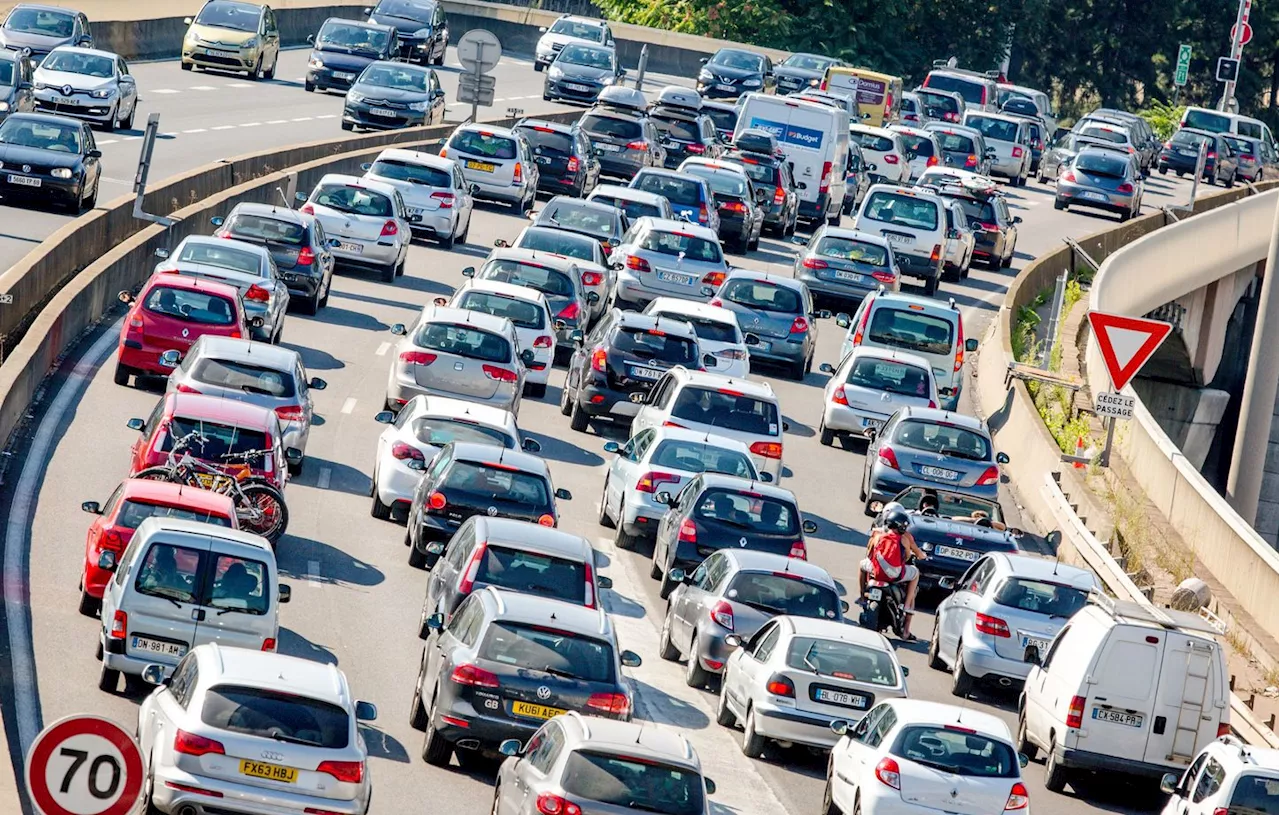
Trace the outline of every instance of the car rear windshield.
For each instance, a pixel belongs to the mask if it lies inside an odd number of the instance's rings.
[[[922,450],[974,461],[986,461],[990,459],[990,443],[984,435],[955,425],[935,422],[916,420],[906,420],[899,424],[894,437],[894,442],[913,449]]]
[[[127,529],[136,529],[145,520],[150,517],[171,518],[201,522],[231,528],[231,519],[227,516],[203,510],[198,510],[185,507],[168,506],[130,499],[124,502],[117,515],[114,526]]]
[[[701,112],[710,117],[717,130],[724,131],[733,131],[736,127],[739,116],[736,108],[732,109],[723,109],[712,107],[705,107]]]
[[[787,655],[787,666],[795,670],[807,671],[837,679],[888,687],[895,687],[899,681],[897,666],[889,653],[844,641],[807,637],[797,637],[791,640]]]
[[[718,390],[696,387],[688,387],[681,390],[672,409],[672,416],[681,420],[713,425],[717,428],[761,436],[779,436],[778,408],[775,403],[723,389]]]
[[[701,142],[701,135],[696,124],[687,120],[655,118],[652,120],[660,133],[673,139],[694,142]]]
[[[879,152],[888,152],[894,150],[894,144],[892,139],[879,134],[857,131],[850,132],[851,141],[859,144],[862,148]]]
[[[1189,132],[1184,130],[1180,130],[1174,134],[1171,140],[1175,145],[1197,148],[1203,143],[1213,144],[1212,137],[1202,134]]]
[[[1231,128],[1231,121],[1229,117],[1221,113],[1205,110],[1196,110],[1188,109],[1184,114],[1182,126],[1204,130],[1211,132],[1229,132]]]
[[[937,134],[943,150],[946,152],[953,152],[974,153],[976,149],[973,139],[969,136],[952,132],[938,131]]]
[[[469,496],[483,501],[499,501],[523,505],[535,508],[548,507],[552,500],[547,480],[541,475],[487,463],[458,460],[450,467],[443,484],[452,492]]]
[[[659,218],[664,217],[664,212],[659,205],[624,199],[601,194],[599,195],[593,194],[589,200],[612,206],[622,211],[627,218],[633,221],[642,217],[652,217]]]
[[[613,237],[616,233],[617,222],[616,215],[609,211],[576,203],[560,203],[553,206],[548,206],[548,210],[543,212],[539,221],[547,223],[555,227],[607,238]]]
[[[517,155],[517,146],[515,140],[509,137],[491,133],[487,131],[467,130],[463,129],[455,132],[448,145],[449,150],[482,157],[503,160],[515,159]]]
[[[963,196],[949,196],[950,200],[958,201],[969,219],[983,223],[996,223],[997,219],[994,207],[990,202]]]
[[[580,126],[586,132],[593,135],[619,139],[634,140],[642,138],[643,134],[642,126],[637,120],[595,113],[586,113],[580,121]]]
[[[919,311],[891,308],[878,308],[872,315],[867,338],[874,344],[900,348],[926,354],[949,354],[952,350],[954,325],[949,320]]]
[[[537,329],[544,328],[546,321],[546,311],[538,304],[506,295],[477,290],[473,290],[465,293],[457,305],[462,308],[507,318],[515,325],[522,328]]]
[[[231,218],[226,226],[227,231],[236,238],[244,237],[291,246],[301,246],[306,242],[307,236],[305,227],[299,224],[253,214],[237,214]]]
[[[934,156],[934,148],[933,143],[930,139],[920,136],[903,133],[901,137],[908,151],[916,156],[927,158]]]
[[[902,112],[917,113],[917,101],[916,99],[904,96],[901,102],[901,108]]]
[[[861,357],[852,364],[846,382],[850,384],[888,393],[913,397],[926,398],[930,397],[930,371],[912,364],[885,359],[870,357]]]
[[[285,399],[296,396],[296,385],[292,374],[274,369],[236,361],[206,357],[198,360],[191,373],[192,378],[207,384],[242,391],[246,393]]]
[[[599,244],[588,236],[568,231],[552,228],[528,228],[523,232],[514,247],[541,252],[548,252],[590,262],[595,261]]]
[[[1125,134],[1114,129],[1101,127],[1084,127],[1079,131],[1079,135],[1085,137],[1116,144],[1125,144],[1128,140]]]
[[[204,5],[195,19],[197,25],[225,28],[245,32],[257,31],[260,13],[260,8],[241,2],[219,2],[215,0]],[[69,30],[65,36],[70,36]]]
[[[641,242],[641,249],[675,257],[682,255],[689,260],[713,263],[722,262],[723,256],[718,242],[699,237],[686,232],[669,232],[652,229],[646,233]]]
[[[1243,139],[1227,137],[1223,138],[1232,149],[1246,156],[1251,156],[1255,154],[1256,150],[1254,143]]]
[[[1228,815],[1277,815],[1280,804],[1277,797],[1280,792],[1280,782],[1275,778],[1246,773],[1238,778],[1230,799]]]
[[[940,112],[947,113],[957,113],[961,104],[953,97],[945,94],[937,93],[932,93],[924,89],[920,89],[915,92],[925,107],[932,109],[936,109]]]
[[[1077,156],[1074,162],[1074,169],[1096,175],[1117,178],[1126,178],[1129,163],[1125,160],[1091,151],[1084,151]]]
[[[870,220],[916,229],[933,230],[937,228],[940,214],[936,201],[928,199],[891,192],[877,191],[864,203],[862,210]]]
[[[441,447],[451,442],[470,442],[486,444],[495,444],[513,450],[516,443],[505,431],[469,420],[432,416],[424,416],[413,420],[411,428],[415,437],[424,444]]]
[[[974,777],[1018,778],[1019,764],[1013,749],[1010,745],[964,727],[958,726],[917,725],[905,727],[889,750],[890,754],[949,774]]]
[[[726,489],[712,489],[705,492],[700,498],[696,513],[699,518],[722,523],[759,534],[772,535],[799,535],[800,527],[798,513],[794,504],[772,496]]]
[[[547,153],[562,156],[568,156],[573,154],[575,141],[572,135],[541,126],[529,125],[524,125],[516,128],[525,138],[536,153],[542,154]]]
[[[735,324],[723,321],[696,317],[685,314],[656,312],[654,316],[661,316],[690,323],[699,339],[713,342],[732,343],[739,343],[739,335]]]
[[[502,621],[496,621],[490,625],[480,649],[479,657],[503,665],[515,666],[539,672],[549,669],[557,675],[571,677],[584,681],[603,683],[614,681],[614,649],[608,642],[574,633],[538,626],[532,626]],[[580,597],[584,585],[579,584],[578,588]]]
[[[380,159],[375,161],[370,171],[374,175],[385,179],[404,181],[423,186],[448,189],[453,187],[453,180],[450,172],[446,170],[392,159]]]
[[[1067,619],[1086,604],[1089,596],[1088,591],[1070,586],[1026,578],[1013,577],[1005,581],[996,592],[993,599],[998,604],[1028,612]]]
[[[889,266],[889,250],[883,246],[849,238],[828,235],[820,239],[814,250],[815,256],[842,260],[882,268]]]
[[[685,172],[705,179],[716,195],[736,199],[746,199],[748,195],[748,183],[744,176],[737,173],[714,169],[703,165],[692,165],[685,168]]]
[[[657,449],[650,458],[650,464],[655,467],[665,467],[694,473],[705,472],[719,473],[744,478],[756,478],[756,470],[750,459],[743,453],[718,447],[714,441],[667,440],[660,443]]]
[[[361,216],[388,218],[393,217],[394,211],[391,199],[384,194],[363,188],[345,184],[321,184],[312,195],[312,203],[345,213]]]
[[[478,278],[521,285],[534,289],[550,297],[573,297],[576,293],[573,282],[565,273],[545,266],[513,260],[500,259],[491,261],[484,266]]]
[[[262,264],[259,255],[227,245],[225,241],[217,244],[200,242],[185,244],[177,259],[180,262],[203,264],[256,275],[262,275]]]
[[[638,811],[658,812],[667,815],[702,815],[705,810],[702,777],[695,771],[656,762],[650,758],[631,758],[624,755],[596,753],[580,750],[569,753],[561,782],[565,792],[575,798]]]
[[[1039,111],[1035,103],[1026,97],[1012,96],[1003,103],[1001,109],[1006,112],[1024,115],[1035,116],[1039,116]]]
[[[476,582],[488,584],[511,590],[580,604],[584,600],[586,568],[582,561],[566,559],[545,554],[491,544],[486,547],[475,578]]]
[[[840,599],[833,589],[789,573],[749,572],[743,571],[734,576],[726,589],[725,596],[731,600],[774,615],[784,614],[801,617],[828,619],[838,619],[840,615]]]
[[[509,362],[512,357],[511,344],[505,337],[467,325],[439,322],[429,322],[423,326],[414,340],[414,344],[423,349],[438,351],[490,362]]]
[[[780,187],[779,171],[777,167],[767,164],[763,164],[754,160],[748,161],[736,158],[727,158],[728,161],[740,162],[745,172],[753,181],[763,185]]]
[[[966,116],[965,125],[976,129],[987,139],[1008,142],[1017,142],[1019,126],[1015,122],[983,116]]]
[[[198,458],[214,461],[226,455],[266,449],[267,443],[266,433],[261,430],[243,428],[206,421],[175,416],[171,419],[160,447],[160,452],[167,452],[172,449],[173,441],[197,432],[204,439],[196,438],[184,448]]]
[[[959,94],[967,104],[976,104],[980,105],[985,103],[985,86],[980,83],[953,76],[938,74],[930,74],[926,80],[928,87],[940,90]]]
[[[804,310],[801,294],[796,290],[766,281],[742,278],[728,280],[719,293],[719,297],[749,308],[770,312],[788,314],[802,314]]]
[[[230,685],[217,685],[208,689],[200,712],[203,723],[213,728],[281,742],[333,749],[343,749],[349,745],[350,719],[348,713],[336,705],[302,696],[294,692],[276,692],[271,690]]]
[[[632,186],[638,189],[663,196],[674,205],[689,206],[697,206],[704,203],[702,184],[692,180],[664,174],[644,173],[637,178]]]
[[[221,296],[197,290],[157,286],[149,292],[143,305],[144,309],[153,314],[198,324],[218,326],[232,326],[237,322],[236,304]]]
[[[688,365],[695,364],[697,357],[697,344],[688,338],[642,328],[620,327],[614,339],[614,347],[620,352],[630,356],[656,360],[671,365]]]

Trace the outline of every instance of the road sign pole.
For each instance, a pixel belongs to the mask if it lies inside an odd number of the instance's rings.
[[[478,94],[472,98],[470,121],[474,123],[478,121]],[[477,59],[482,61],[486,43],[481,41],[477,43]],[[477,82],[481,73],[477,69]]]
[[[1235,26],[1232,30],[1233,34],[1230,53],[1232,59],[1240,60],[1245,32],[1245,26],[1248,20],[1251,0],[1240,0]],[[1232,80],[1225,83],[1222,97],[1220,101],[1219,109],[1224,112],[1228,111],[1233,100],[1237,81]]]
[[[638,63],[636,83],[634,87],[638,90],[642,89],[648,60],[648,46],[646,43],[642,48]]]
[[[1116,418],[1109,418],[1107,421],[1107,431],[1105,445],[1099,460],[1100,467],[1109,467],[1116,422]]]

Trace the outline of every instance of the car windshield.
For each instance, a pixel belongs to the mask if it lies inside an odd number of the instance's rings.
[[[877,268],[887,268],[889,264],[889,251],[886,247],[855,239],[829,235],[821,238],[813,251],[816,256],[853,262]]]
[[[685,387],[679,394],[672,408],[672,416],[683,421],[712,425],[719,428],[760,436],[779,436],[778,408],[775,403],[724,389],[712,389],[696,387]]]
[[[986,90],[983,84],[958,77],[941,74],[930,74],[926,80],[929,87],[935,89],[959,94],[967,104],[975,104],[980,105],[985,103]]]
[[[158,285],[152,288],[144,300],[143,309],[149,313],[193,323],[218,326],[228,326],[236,324],[238,315],[235,303],[221,296],[197,290]]]
[[[736,323],[691,316],[687,314],[657,311],[653,313],[657,316],[661,316],[690,323],[699,339],[719,343],[736,343],[740,342],[738,329]]]
[[[1231,120],[1227,115],[1203,109],[1187,109],[1184,114],[1182,127],[1194,128],[1214,132],[1229,132],[1231,128]]]
[[[1227,137],[1223,138],[1232,149],[1244,155],[1249,156],[1253,155],[1255,151],[1254,143],[1243,139]]]
[[[748,183],[743,174],[712,168],[705,165],[690,165],[683,170],[692,175],[696,175],[705,179],[716,195],[736,199],[748,199]]]
[[[230,455],[262,450],[267,447],[267,434],[262,430],[234,426],[196,419],[175,416],[170,421],[167,431],[163,431],[159,447],[160,453],[172,450],[175,439],[181,439],[193,433],[199,434],[185,445],[184,450],[201,459],[215,461]]]
[[[414,184],[436,188],[451,189],[453,186],[451,173],[446,170],[393,159],[378,159],[372,166],[369,172],[376,176],[391,180],[406,181]]]
[[[421,443],[433,446],[442,447],[451,442],[470,442],[495,445],[514,450],[515,440],[501,429],[465,419],[435,416],[424,416],[413,419],[410,430]]]
[[[974,141],[971,137],[965,135],[952,132],[938,131],[936,134],[944,151],[949,152],[974,153],[976,152]]]
[[[573,232],[552,228],[529,227],[524,230],[513,247],[532,251],[547,252],[590,262],[595,262],[600,245],[597,241],[588,236]]]
[[[613,237],[618,232],[616,215],[610,211],[603,211],[595,207],[583,206],[577,203],[558,203],[545,209],[538,219],[555,227],[607,238]],[[591,260],[593,255],[580,256],[587,260]]]
[[[839,596],[832,588],[809,581],[787,572],[739,572],[731,580],[725,592],[725,598],[774,615],[783,614],[801,617],[825,619],[839,619],[841,613]]]
[[[887,393],[927,399],[931,394],[930,381],[931,371],[912,364],[866,356],[858,358],[850,367],[846,382],[853,385]]]
[[[382,193],[351,185],[339,183],[320,184],[313,193],[311,199],[311,203],[349,214],[387,219],[394,216],[394,209],[391,199]]]
[[[485,131],[461,129],[455,132],[448,145],[450,151],[457,151],[467,154],[502,160],[514,159],[517,155],[517,144],[513,138]]]
[[[736,108],[724,109],[707,106],[702,109],[702,113],[710,117],[716,128],[721,131],[733,131],[736,127],[738,119],[738,111]]]
[[[650,466],[665,467],[694,473],[705,472],[720,473],[742,478],[754,479],[758,473],[749,457],[742,453],[717,447],[714,441],[669,440],[660,443],[650,458]]]
[[[207,586],[203,604],[224,611],[229,611],[263,617],[270,611],[271,599],[268,568],[263,561],[214,553],[212,584]]]
[[[929,498],[937,507],[936,512],[926,510],[925,514],[935,514],[942,519],[972,519],[978,512],[995,521],[1004,523],[1003,511],[998,503],[956,493],[925,488],[911,488],[895,498],[908,511],[917,511]]]
[[[343,749],[348,746],[352,729],[350,715],[339,706],[300,695],[291,688],[288,692],[221,684],[207,689],[200,712],[202,722],[209,727],[285,743],[332,749]]]
[[[572,135],[546,127],[530,125],[522,125],[514,128],[524,136],[534,150],[535,154],[550,154],[560,156],[569,156],[574,154],[574,139]]]
[[[559,676],[571,677],[580,681],[601,683],[614,682],[614,648],[608,642],[574,633],[541,626],[537,627],[496,620],[489,627],[479,651],[480,658],[503,665],[516,666],[536,672],[550,671]],[[580,597],[583,589],[581,582],[578,587]]]
[[[10,31],[56,38],[70,38],[74,30],[74,17],[71,13],[45,8],[21,7],[13,10],[4,23],[4,28]]]
[[[290,400],[297,395],[293,373],[231,360],[203,357],[198,359],[189,376],[199,382],[246,393]]]
[[[561,271],[537,264],[513,260],[499,259],[490,261],[484,266],[477,279],[491,280],[525,286],[541,292],[549,297],[568,298],[574,297],[576,293],[573,282],[570,277]]]
[[[317,45],[376,55],[386,53],[391,37],[391,32],[370,27],[333,20],[329,20],[321,28],[316,39]]]
[[[889,652],[844,641],[807,637],[796,637],[791,641],[787,654],[787,665],[794,670],[810,672],[838,679],[885,687],[896,687],[899,682],[899,672],[894,660]]]
[[[1017,123],[1005,120],[982,116],[970,116],[966,118],[965,125],[979,131],[986,139],[1007,142],[1016,142],[1019,128]]]
[[[908,151],[915,156],[919,157],[928,158],[935,155],[933,143],[931,139],[921,136],[905,133],[901,133],[901,138]]]
[[[0,124],[0,143],[73,154],[81,154],[82,144],[81,125],[53,121],[25,119],[18,117],[9,117]]]
[[[712,489],[705,492],[700,498],[695,514],[699,519],[717,522],[763,535],[798,535],[800,531],[798,513],[794,504],[774,497],[752,492],[743,492],[727,489]]]
[[[666,197],[673,205],[688,206],[698,206],[704,203],[703,188],[702,183],[686,178],[665,174],[643,172],[631,183],[634,188]]]
[[[96,78],[107,78],[115,76],[115,63],[111,58],[75,50],[63,50],[59,49],[49,54],[41,63],[40,68],[44,70],[71,73],[85,75]]]
[[[893,441],[906,447],[974,461],[990,461],[990,442],[984,435],[969,429],[946,423],[909,419],[899,423]]]
[[[1083,137],[1090,138],[1115,144],[1126,144],[1128,140],[1122,132],[1110,128],[1100,127],[1092,127],[1086,126],[1079,131],[1079,135]]]
[[[879,308],[874,311],[868,331],[868,340],[874,344],[900,348],[921,353],[946,355],[951,352],[953,340],[953,325],[951,321],[919,311],[905,309]]]
[[[641,202],[603,194],[592,194],[588,200],[610,205],[622,211],[628,219],[634,220],[644,217],[664,217],[665,213],[661,207],[655,204]]]
[[[307,241],[307,230],[303,225],[288,221],[284,221],[248,213],[233,215],[226,224],[227,231],[235,237],[246,237],[289,246],[302,246]],[[0,131],[4,126],[0,125]]]
[[[465,293],[456,305],[460,308],[486,313],[506,318],[519,327],[531,329],[539,329],[544,327],[546,323],[545,309],[536,303],[503,294],[478,290],[470,290]]]
[[[533,509],[543,508],[550,509],[552,504],[551,493],[546,478],[539,474],[513,469],[503,465],[457,460],[444,478],[443,484],[451,493],[468,496],[479,501],[514,504]]]
[[[611,49],[599,48],[583,45],[569,45],[564,47],[556,61],[557,64],[565,64],[578,65],[606,71],[613,69],[612,60],[614,53]]]
[[[654,360],[671,365],[695,365],[697,358],[697,346],[695,342],[685,337],[672,335],[659,331],[640,328],[621,327],[614,340],[614,344],[618,351],[631,356]]]
[[[763,71],[764,65],[764,57],[741,50],[719,50],[710,60],[707,64],[744,71]]]
[[[793,54],[780,64],[806,71],[819,72],[825,71],[828,66],[833,64],[833,59],[807,54]]]
[[[475,583],[493,585],[505,589],[581,604],[584,599],[586,569],[583,562],[501,545],[489,544],[484,548],[475,577]]]
[[[647,232],[641,243],[641,249],[675,257],[681,257],[688,260],[712,263],[720,263],[723,258],[718,242],[682,232],[667,232],[654,229]]]
[[[672,139],[691,142],[701,142],[701,135],[697,124],[687,120],[662,118],[654,117],[653,123],[661,134]]]
[[[1174,134],[1171,140],[1173,144],[1180,146],[1189,147],[1198,149],[1201,144],[1213,145],[1213,138],[1204,134],[1190,132],[1185,130],[1180,130]],[[3,132],[3,126],[0,126],[0,136]]]
[[[1019,774],[1019,763],[1012,747],[971,729],[955,725],[942,726],[932,725],[912,725],[904,728],[889,750],[890,754],[942,772],[962,776],[1017,778]]]
[[[561,778],[564,791],[575,798],[638,811],[658,812],[667,815],[702,815],[705,810],[702,778],[696,771],[656,762],[650,758],[631,758],[624,755],[599,753],[580,750],[570,753]]]
[[[861,131],[851,131],[850,136],[851,142],[859,144],[862,148],[879,152],[891,152],[894,148],[893,140],[880,134]]]
[[[1089,592],[1085,589],[1033,579],[1012,577],[1004,581],[995,592],[993,599],[997,604],[1033,613],[1066,619],[1070,617],[1087,603]]]
[[[643,128],[637,120],[593,113],[587,113],[580,119],[580,125],[583,131],[593,135],[619,139],[635,140],[643,137]]]
[[[207,265],[264,277],[261,256],[252,252],[226,245],[227,241],[215,243],[196,242],[184,244],[177,258],[178,262]]]
[[[1277,815],[1279,809],[1278,798],[1280,791],[1280,781],[1273,777],[1267,777],[1245,772],[1239,777],[1231,795],[1228,815]]]
[[[421,348],[489,362],[510,362],[512,357],[511,343],[505,337],[472,326],[443,322],[429,322],[422,326],[414,340],[414,344]]]
[[[139,594],[166,598],[174,601],[192,603],[198,602],[200,589],[199,584],[207,551],[163,543],[156,543],[150,547],[138,571],[134,587]]]
[[[211,524],[227,528],[232,526],[231,519],[227,515],[177,506],[171,506],[130,499],[123,503],[112,526],[119,528],[134,530],[146,519],[152,517],[178,519]]]
[[[601,25],[575,20],[560,18],[549,28],[549,33],[562,35],[569,37],[597,42],[604,42],[604,29]]]
[[[258,31],[261,8],[247,3],[212,1],[203,6],[194,21],[196,25],[222,28],[245,32],[254,32]]]
[[[435,8],[435,3],[421,0],[381,0],[373,12],[373,16],[388,16],[427,23],[431,21]]]
[[[1127,177],[1127,172],[1130,165],[1126,160],[1118,158],[1095,151],[1082,151],[1075,159],[1073,165],[1074,169],[1096,175],[1122,179]]]
[[[356,82],[360,84],[381,88],[420,93],[426,93],[428,88],[429,73],[406,66],[391,65],[384,63],[376,63],[367,67]]]
[[[862,206],[862,211],[869,220],[910,228],[933,230],[937,228],[939,219],[939,208],[935,200],[892,192],[875,191]]]
[[[916,94],[925,108],[935,109],[943,113],[958,113],[960,105],[959,101],[953,97],[942,93],[934,93],[924,89],[919,89]]]
[[[803,314],[803,300],[799,291],[768,281],[745,278],[736,278],[726,281],[717,296],[726,300],[749,308],[768,312],[789,314]]]

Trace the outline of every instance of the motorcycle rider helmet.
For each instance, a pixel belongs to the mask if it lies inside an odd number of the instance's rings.
[[[910,519],[908,513],[902,505],[896,502],[892,502],[885,507],[882,517],[882,523],[886,528],[899,533],[905,532],[910,527]]]

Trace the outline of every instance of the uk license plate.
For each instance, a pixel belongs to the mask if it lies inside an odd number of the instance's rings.
[[[1103,708],[1094,707],[1092,711],[1092,717],[1094,720],[1118,724],[1130,727],[1141,728],[1143,724],[1143,716],[1140,714],[1135,714]]]
[[[819,688],[814,695],[816,701],[863,709],[867,708],[867,700],[864,695],[824,688]]]
[[[393,110],[382,108],[370,108],[368,112],[372,115],[387,118],[395,117],[398,114]]]
[[[241,760],[240,765],[240,772],[247,776],[287,783],[296,783],[298,772],[296,768],[264,762],[248,760]]]
[[[662,370],[645,367],[633,366],[630,369],[632,376],[639,378],[655,380],[659,379],[664,373]]]
[[[959,472],[943,468],[932,466],[921,466],[920,469],[921,474],[927,477],[948,480],[955,480],[959,478],[960,474]]]
[[[493,173],[495,170],[495,164],[469,160],[466,163],[466,168],[488,173]]]
[[[693,283],[694,277],[690,275],[686,275],[672,272],[660,271],[657,274],[658,279],[663,282],[685,285],[689,285]]]
[[[960,548],[947,546],[937,546],[935,551],[938,555],[968,562],[973,562],[977,560],[979,556],[978,552]]]
[[[42,183],[41,179],[19,175],[9,174],[7,179],[10,184],[29,187],[40,187]]]
[[[547,706],[527,703],[523,702],[514,702],[512,706],[512,711],[514,715],[545,720],[552,718],[565,712],[563,710]]]
[[[836,278],[845,281],[857,283],[861,283],[864,279],[864,275],[857,273],[840,270],[835,271]]]
[[[339,72],[334,72],[334,78],[342,80],[351,80],[355,78],[355,73]]]
[[[345,242],[340,242],[337,248],[343,251],[358,254],[363,253],[363,245],[357,243]]]
[[[170,657],[179,658],[186,654],[187,645],[178,644],[136,636],[131,639],[131,647],[134,651],[138,651]]]

